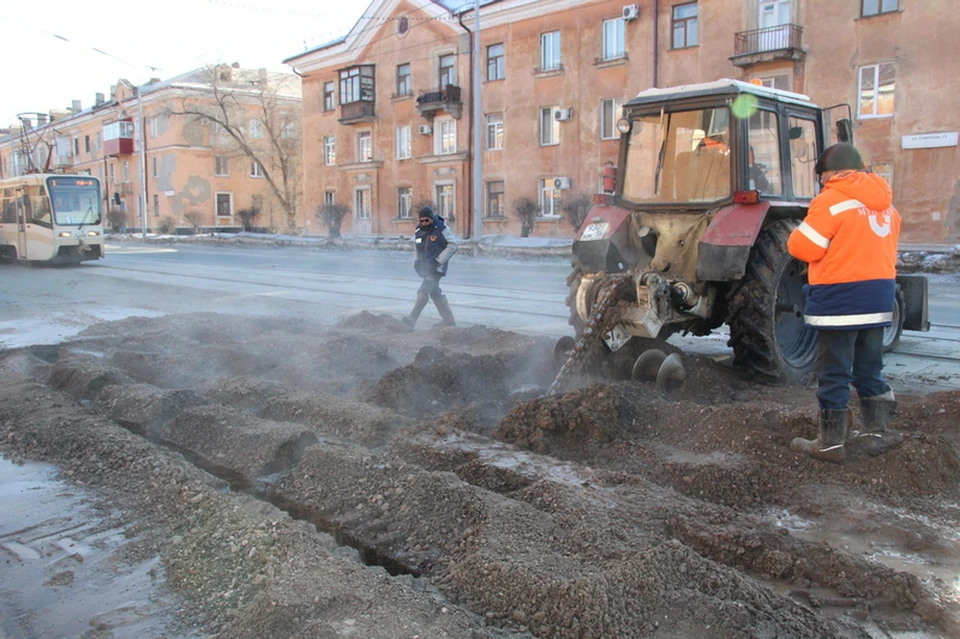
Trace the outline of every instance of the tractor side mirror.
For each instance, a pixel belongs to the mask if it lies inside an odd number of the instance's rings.
[[[836,127],[837,141],[841,143],[845,143],[852,144],[853,139],[852,122],[848,119],[844,118],[837,121]]]
[[[789,130],[789,140],[795,140],[803,138],[803,127],[791,127]]]

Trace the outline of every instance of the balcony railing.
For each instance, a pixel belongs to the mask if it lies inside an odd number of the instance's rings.
[[[461,87],[454,85],[446,85],[445,88],[436,91],[424,92],[417,99],[417,109],[421,116],[429,118],[434,117],[437,111],[444,110],[451,114],[455,118],[460,119],[462,105],[461,94]]]
[[[348,124],[362,122],[367,122],[375,120],[375,103],[371,101],[357,101],[341,105],[341,113],[338,121],[344,124]]]
[[[801,59],[804,54],[802,47],[802,27],[794,24],[786,24],[754,30],[735,33],[735,54],[731,59],[735,64],[742,63],[737,66],[776,59]]]

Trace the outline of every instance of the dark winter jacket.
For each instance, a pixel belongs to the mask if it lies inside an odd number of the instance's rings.
[[[444,219],[439,216],[434,216],[434,224],[425,229],[418,227],[414,236],[417,257],[415,265],[415,269],[420,277],[444,276],[447,272],[449,259],[456,253],[459,248],[453,233],[446,225]]]

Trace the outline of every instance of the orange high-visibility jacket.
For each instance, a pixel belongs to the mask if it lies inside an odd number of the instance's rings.
[[[789,236],[787,247],[791,255],[809,264],[804,319],[806,325],[818,329],[849,330],[890,324],[895,301],[897,248],[900,229],[900,215],[893,206],[891,188],[881,177],[866,171],[845,171],[837,174],[826,183],[821,193],[812,201],[804,221]]]

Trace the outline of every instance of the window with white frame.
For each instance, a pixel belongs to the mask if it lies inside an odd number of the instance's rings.
[[[409,159],[412,155],[411,127],[409,125],[396,128],[396,156],[398,160]]]
[[[505,51],[503,42],[487,46],[487,81],[504,79],[505,75]]]
[[[218,217],[232,217],[232,195],[229,193],[216,193],[216,213]]]
[[[397,66],[396,93],[397,96],[407,96],[412,94],[412,90],[411,67],[410,63],[406,63]]]
[[[153,138],[157,137],[158,133],[158,121],[156,117],[152,117],[154,118],[150,118],[150,137]]]
[[[434,150],[435,155],[441,155],[454,154],[457,150],[456,127],[456,121],[451,118],[435,119]]]
[[[456,54],[447,54],[439,56],[438,69],[439,87],[442,91],[448,85],[454,85],[456,81],[455,66]]]
[[[155,217],[159,217],[160,213],[160,202],[158,194],[153,194],[153,208]]]
[[[436,214],[448,220],[455,220],[455,214],[454,185],[450,183],[435,184],[436,204]]]
[[[369,219],[371,215],[371,192],[369,187],[357,187],[354,192],[354,213],[356,218],[361,219]]]
[[[158,177],[158,158],[153,156],[152,161],[152,177]],[[111,181],[113,181],[113,174],[112,170],[114,165],[111,165]]]
[[[399,219],[411,219],[412,201],[412,187],[398,187],[397,208]]]
[[[503,147],[504,125],[502,113],[492,113],[486,115],[486,150],[501,150]]]
[[[368,162],[372,160],[372,135],[371,131],[361,131],[357,133],[357,162]]]
[[[561,190],[554,188],[554,178],[541,178],[539,181],[539,195],[540,217],[559,217],[560,211]]]
[[[251,160],[250,171],[250,177],[257,178],[263,178],[263,172],[261,164],[255,160]]]
[[[123,182],[126,183],[130,182],[129,169],[129,161],[124,160],[122,167],[122,172]]]
[[[561,68],[561,32],[555,31],[541,34],[540,45],[540,71],[556,70]]]
[[[325,82],[323,86],[323,111],[332,111],[335,107],[335,82]]]
[[[559,144],[560,127],[560,123],[557,119],[556,115],[559,109],[557,106],[550,106],[540,108],[540,135],[539,140],[541,146],[546,146]]]
[[[504,181],[500,180],[486,182],[486,216],[493,218],[504,218],[504,196],[505,190],[504,185]]]
[[[864,17],[899,11],[899,0],[862,0],[861,15]]]
[[[332,205],[336,203],[336,190],[325,190],[323,196],[324,205]]]
[[[285,115],[281,125],[280,136],[283,139],[293,139],[296,135],[296,122],[294,118]]]
[[[251,137],[255,139],[263,139],[263,123],[258,119],[251,119],[249,122],[249,132]]]
[[[892,61],[878,64],[861,67],[859,71],[858,116],[860,119],[891,116],[894,112],[895,92],[895,68]]]
[[[620,114],[621,110],[622,101],[615,98],[601,99],[600,112],[600,139],[615,139],[620,136],[616,128],[616,123]]]
[[[374,65],[361,65],[340,71],[340,104],[344,105],[360,101],[373,102],[375,98],[375,82]]]
[[[335,136],[326,136],[324,139],[324,166],[332,166],[336,164],[336,140]]]
[[[603,21],[602,28],[602,46],[601,59],[606,61],[624,58],[626,54],[625,49],[625,20],[621,17]]]
[[[229,176],[229,158],[225,156],[215,156],[215,174],[218,176]]]
[[[698,43],[698,4],[694,2],[684,4],[674,5],[672,9],[672,49],[678,49],[696,46]]]

